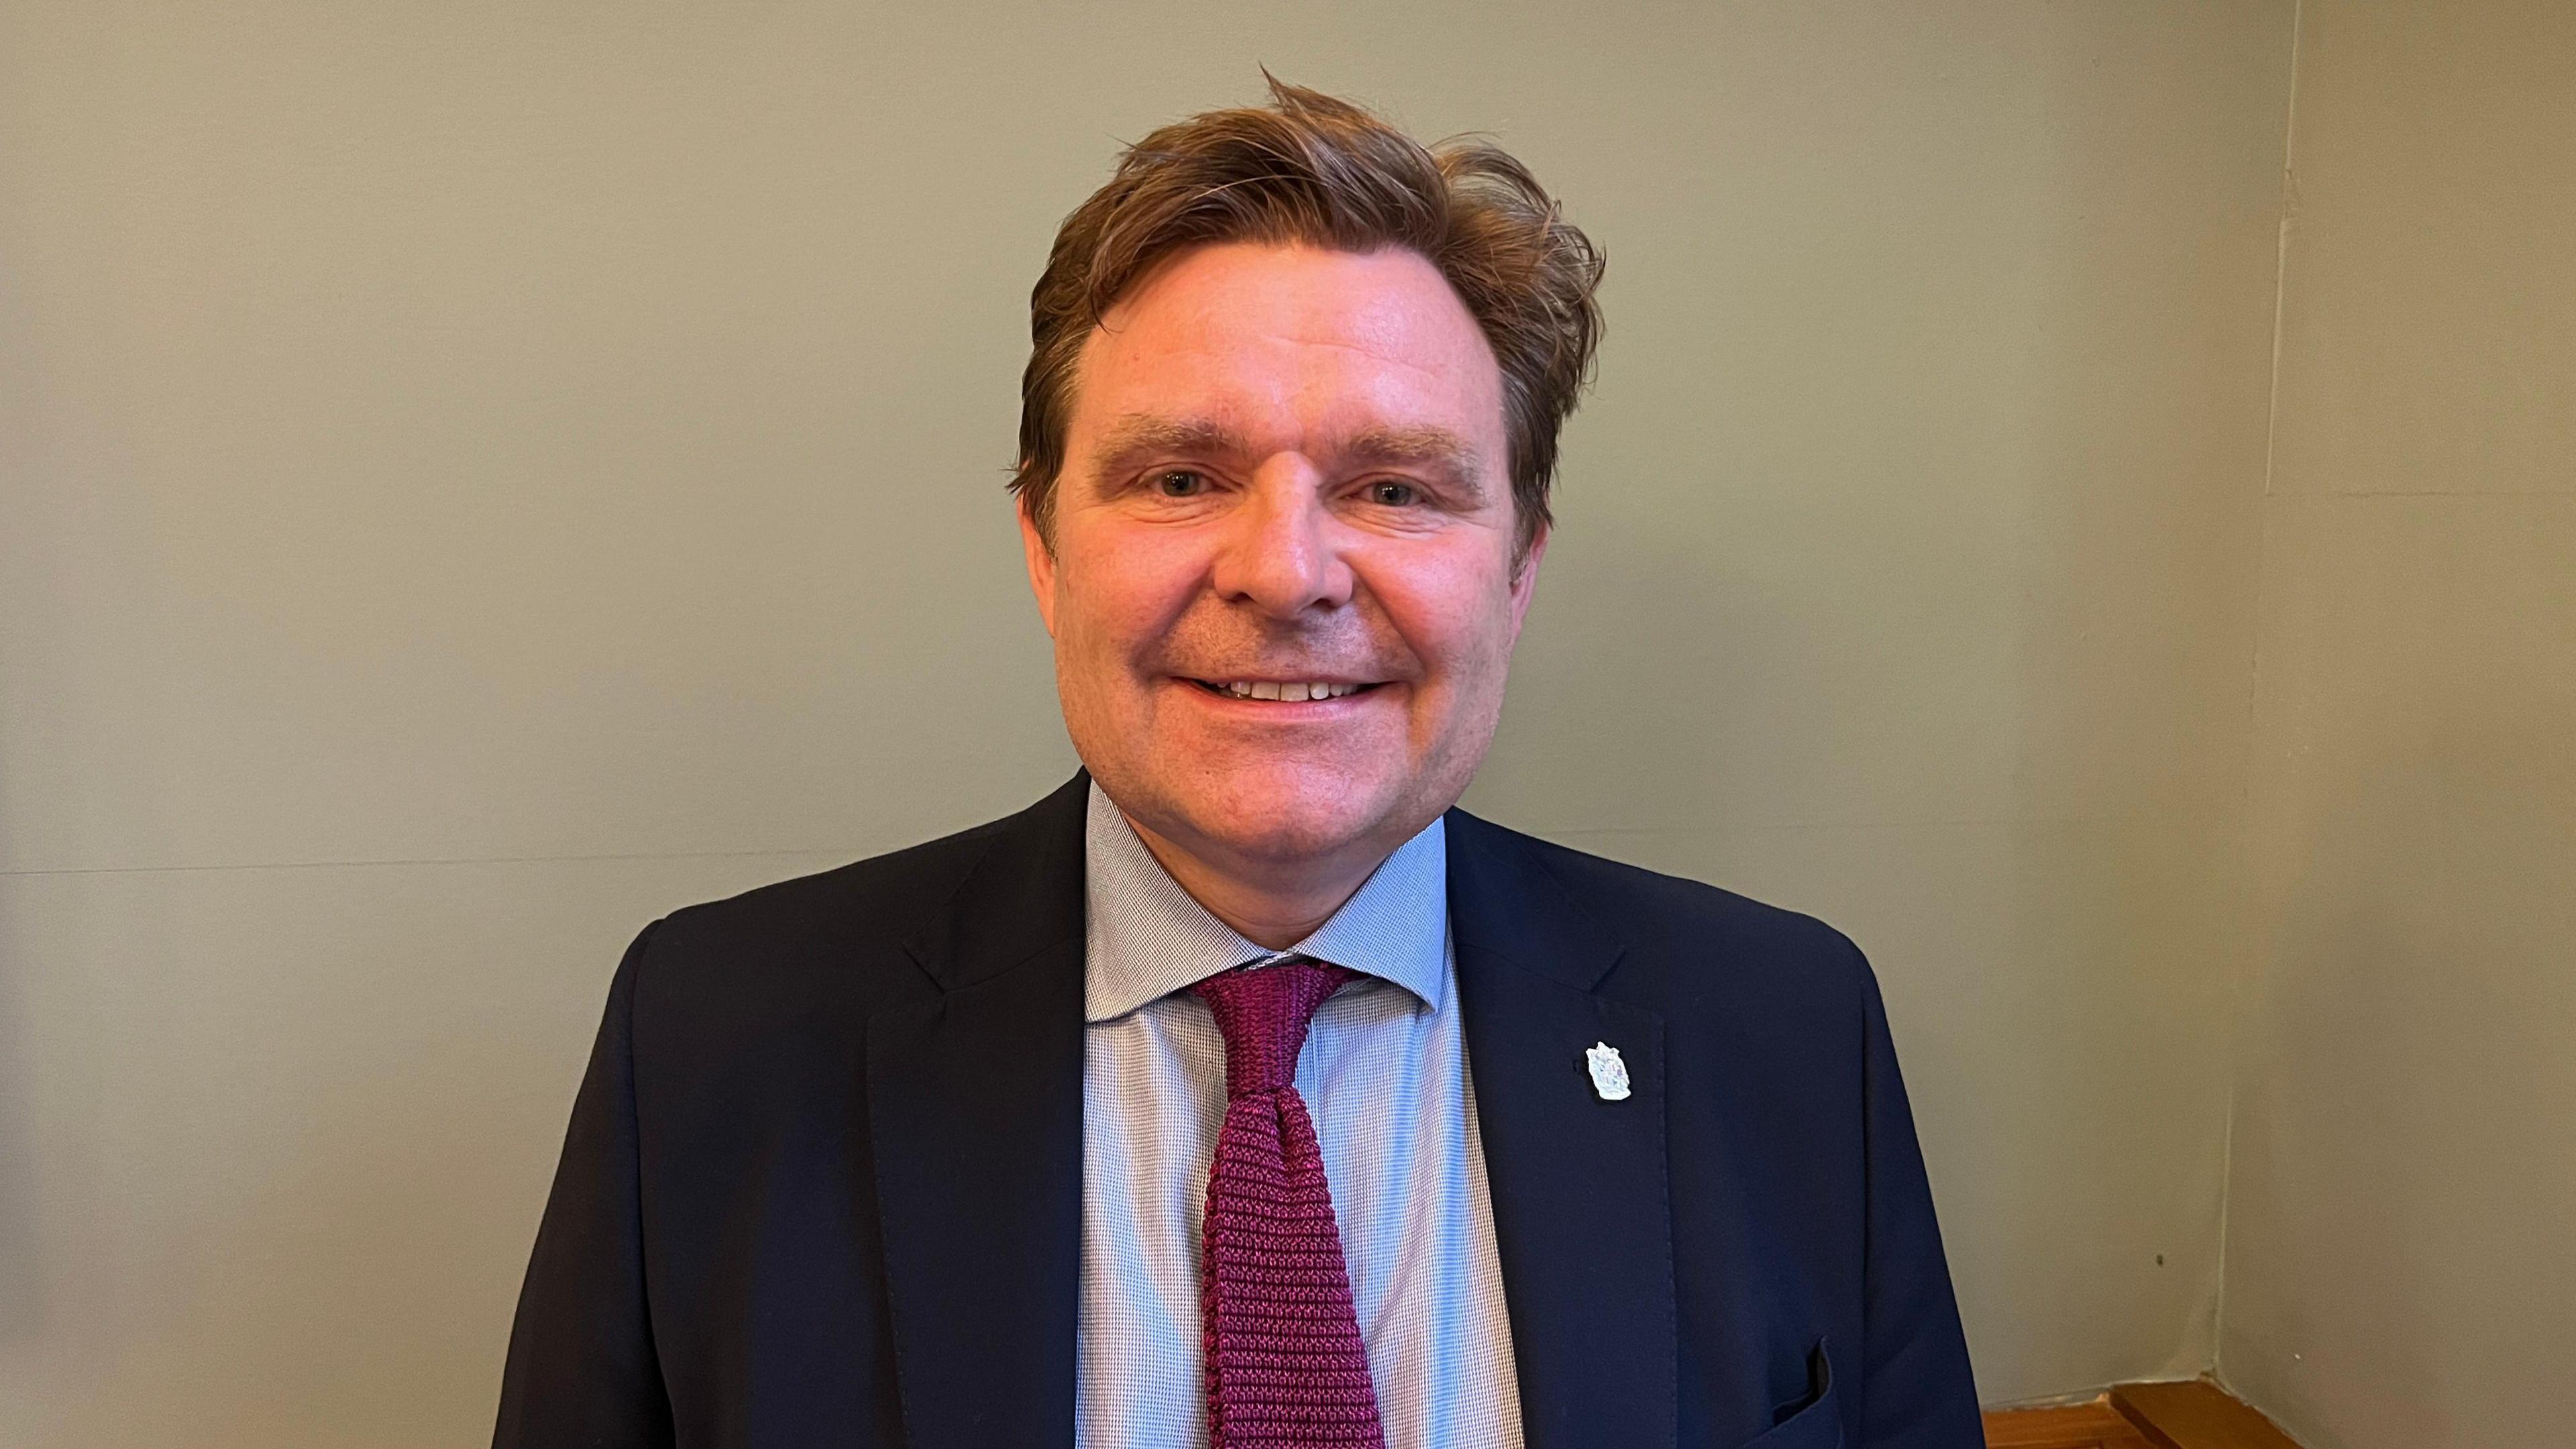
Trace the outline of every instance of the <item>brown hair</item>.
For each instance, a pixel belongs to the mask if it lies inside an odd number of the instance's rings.
[[[1420,253],[1444,275],[1478,323],[1499,362],[1519,558],[1546,524],[1559,430],[1587,377],[1602,323],[1595,296],[1605,258],[1518,160],[1489,143],[1457,137],[1427,148],[1360,106],[1268,77],[1273,102],[1267,107],[1214,110],[1159,129],[1123,152],[1112,179],[1066,217],[1031,297],[1032,353],[1024,374],[1019,463],[1009,486],[1051,542],[1051,497],[1062,466],[1076,365],[1091,330],[1122,293],[1161,262],[1192,246],[1235,241],[1310,245],[1358,253],[1399,246]]]

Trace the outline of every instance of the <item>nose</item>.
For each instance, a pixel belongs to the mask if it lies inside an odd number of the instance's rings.
[[[1311,610],[1335,610],[1349,603],[1354,585],[1353,572],[1335,546],[1331,517],[1323,498],[1321,473],[1299,454],[1283,453],[1266,460],[1255,473],[1246,499],[1234,510],[1210,580],[1220,599],[1248,603],[1281,620],[1296,619]]]

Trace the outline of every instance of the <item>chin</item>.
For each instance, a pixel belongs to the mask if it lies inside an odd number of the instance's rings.
[[[1193,813],[1192,826],[1212,844],[1243,858],[1287,864],[1330,856],[1366,836],[1375,822],[1311,811],[1294,818],[1266,817],[1225,812]]]
[[[1346,773],[1291,769],[1174,780],[1160,794],[1178,827],[1227,852],[1253,859],[1286,863],[1327,856],[1401,826],[1393,781],[1351,779]],[[1390,849],[1398,840],[1380,840],[1379,844]]]

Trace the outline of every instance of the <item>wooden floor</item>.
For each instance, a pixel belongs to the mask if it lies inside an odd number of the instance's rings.
[[[1983,1418],[1988,1449],[2298,1449],[2297,1444],[2257,1411],[2205,1379],[2186,1383],[2147,1383],[2116,1386],[2090,1402],[2068,1406],[1988,1412]]]

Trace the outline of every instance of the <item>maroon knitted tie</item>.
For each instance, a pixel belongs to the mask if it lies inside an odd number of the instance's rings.
[[[1202,1310],[1212,1449],[1316,1449],[1384,1445],[1380,1420],[1314,1127],[1291,1080],[1312,1017],[1323,1001],[1358,972],[1300,959],[1219,974],[1192,988],[1211,1006],[1227,1047],[1228,1106],[1218,1140],[1206,1203]]]

